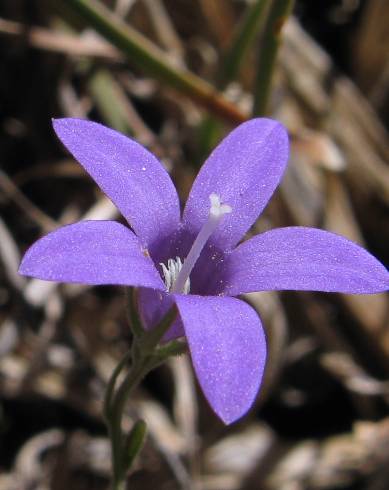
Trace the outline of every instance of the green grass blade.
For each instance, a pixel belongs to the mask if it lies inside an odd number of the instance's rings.
[[[264,14],[266,13],[270,0],[256,0],[251,6],[247,8],[241,20],[234,31],[231,41],[228,48],[222,58],[220,71],[216,79],[216,86],[220,89],[224,90],[230,83],[238,77],[239,70],[245,58],[246,53],[252,44],[264,20]],[[199,138],[198,151],[196,157],[197,162],[202,162],[219,140],[223,132],[223,124],[210,115],[201,122],[199,129]]]
[[[257,0],[249,7],[248,7],[234,32],[232,40],[228,48],[223,57],[222,65],[217,82],[218,88],[225,88],[227,84],[236,79],[238,72],[247,52],[260,28],[263,22],[264,13],[266,12],[270,0]]]
[[[294,0],[273,0],[268,16],[265,27],[264,34],[260,49],[257,67],[257,74],[254,92],[253,116],[261,116],[267,114],[267,109],[276,58],[279,46],[281,42],[281,36],[282,28],[293,8],[294,4]]]
[[[72,7],[75,11],[97,31],[123,52],[126,56],[144,72],[186,95],[210,112],[227,121],[238,123],[243,121],[246,117],[241,111],[226,99],[212,86],[186,69],[172,65],[165,52],[160,49],[144,36],[133,29],[99,2],[95,0],[66,0],[67,4]]]

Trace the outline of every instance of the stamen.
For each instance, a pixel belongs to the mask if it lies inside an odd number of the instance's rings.
[[[232,212],[232,208],[227,204],[222,204],[220,198],[217,194],[213,193],[209,196],[211,205],[208,219],[201,229],[192,246],[176,278],[171,287],[170,291],[173,293],[180,293],[184,292],[186,282],[189,278],[190,274],[204,247],[209,238],[217,227],[224,215]]]
[[[180,257],[176,257],[176,259],[169,259],[167,265],[160,263],[164,277],[165,284],[168,291],[170,291],[175,282],[182,267],[182,263]],[[190,290],[190,282],[189,277],[185,283],[184,290],[184,294],[188,294]]]

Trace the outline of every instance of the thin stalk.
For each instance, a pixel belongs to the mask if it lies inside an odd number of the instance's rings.
[[[157,347],[161,340],[172,324],[177,314],[177,309],[173,307],[153,330],[148,331],[141,329],[142,335],[134,338],[134,342],[132,350],[124,356],[115,369],[108,384],[104,405],[104,415],[111,443],[113,476],[112,483],[112,490],[124,490],[126,475],[131,465],[142,446],[146,431],[146,424],[142,421],[136,422],[131,432],[126,437],[122,431],[122,421],[126,402],[131,393],[138,385],[146,374],[169,357],[183,352],[183,344],[176,342],[172,342],[162,347]],[[129,372],[116,390],[115,389],[118,378],[130,357],[132,362]]]
[[[123,52],[127,57],[146,73],[167,84],[171,87],[185,94],[209,111],[221,118],[233,123],[241,123],[247,118],[238,108],[223,97],[215,88],[199,77],[182,67],[174,66],[165,53],[148,39],[125,23],[97,0],[67,0],[67,3],[97,31]]]
[[[266,23],[258,59],[257,70],[257,74],[254,92],[254,97],[253,116],[264,116],[267,112],[268,103],[276,58],[281,41],[281,33],[284,25],[294,6],[294,0],[273,0]]]
[[[251,6],[247,8],[242,18],[234,32],[231,42],[223,57],[220,73],[217,79],[217,88],[224,89],[232,80],[236,79],[238,72],[247,52],[260,28],[263,22],[263,15],[267,8],[270,0],[256,0]]]
[[[89,88],[99,111],[109,126],[125,134],[133,134],[133,129],[130,124],[127,112],[126,101],[126,97],[122,88],[116,81],[112,75],[107,69],[100,68],[93,73],[89,79]]]
[[[216,78],[216,87],[220,90],[224,90],[230,82],[237,79],[239,71],[248,51],[254,40],[264,20],[264,15],[269,5],[270,0],[256,0],[253,4],[246,9],[240,22],[234,30],[231,41],[221,60],[221,65]],[[199,132],[199,148],[196,160],[201,162],[204,158],[217,143],[223,131],[223,124],[208,114],[202,122]]]
[[[134,460],[140,451],[143,446],[146,435],[147,430],[147,426],[144,420],[138,420],[134,425],[131,430],[126,439],[124,444],[123,459],[123,466],[126,472],[131,467]]]
[[[138,293],[136,288],[127,288],[126,290],[127,308],[128,318],[133,335],[137,338],[139,338],[143,336],[145,332],[139,317],[137,309],[137,297]]]
[[[103,413],[105,420],[108,420],[111,414],[111,408],[112,398],[115,388],[116,383],[119,375],[127,363],[131,358],[131,351],[128,351],[117,365],[115,368],[107,386],[105,394],[104,401]]]
[[[124,484],[126,473],[128,469],[123,463],[124,439],[122,431],[122,420],[126,401],[133,390],[141,381],[148,371],[146,365],[147,364],[144,360],[138,364],[132,367],[126,378],[118,390],[114,397],[108,420],[108,427],[112,450],[113,476],[113,490],[121,490],[126,487]]]

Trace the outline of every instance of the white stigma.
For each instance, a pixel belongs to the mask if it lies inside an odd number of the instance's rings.
[[[160,263],[164,277],[164,280],[168,291],[170,292],[182,268],[182,262],[179,256],[174,259],[169,259],[166,267],[164,263]],[[188,294],[190,290],[190,279],[188,278],[184,286],[184,294]]]
[[[215,193],[212,193],[209,197],[211,203],[210,212],[210,216],[211,216],[215,219],[221,220],[220,219],[223,215],[228,214],[232,212],[232,207],[227,204],[222,204],[220,198],[220,196]]]
[[[208,219],[203,225],[190,250],[183,264],[179,268],[178,273],[168,286],[166,279],[165,270],[169,270],[169,260],[167,269],[164,265],[163,270],[166,284],[170,292],[175,293],[187,293],[186,289],[189,289],[189,278],[194,266],[200,255],[206,243],[219,224],[225,214],[228,214],[232,212],[232,207],[227,204],[222,204],[219,195],[213,193],[209,196],[210,202],[210,209]],[[168,279],[171,280],[171,274]],[[177,259],[181,263],[181,260]]]

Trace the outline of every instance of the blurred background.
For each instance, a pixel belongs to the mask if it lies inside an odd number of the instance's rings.
[[[0,7],[0,490],[50,489],[103,490],[109,487],[110,462],[109,445],[101,415],[104,388],[113,368],[131,343],[121,288],[62,285],[26,279],[16,273],[21,256],[36,239],[59,226],[82,219],[121,219],[115,208],[58,142],[51,127],[51,117],[80,117],[98,121],[136,138],[161,158],[174,179],[183,203],[203,159],[226,132],[253,115],[271,115],[289,127],[292,148],[288,171],[279,190],[254,228],[253,234],[276,226],[295,225],[314,226],[340,233],[370,249],[383,263],[389,264],[388,234],[389,180],[387,131],[389,120],[389,3],[385,0],[260,0],[2,0]],[[248,490],[387,490],[389,486],[389,304],[387,295],[363,296],[290,292],[252,293],[245,298],[258,310],[266,329],[269,345],[269,358],[264,386],[251,412],[238,423],[226,428],[211,412],[196,384],[188,355],[175,359],[147,376],[128,404],[125,425],[142,416],[150,426],[146,446],[137,461],[128,487],[133,489]]]

